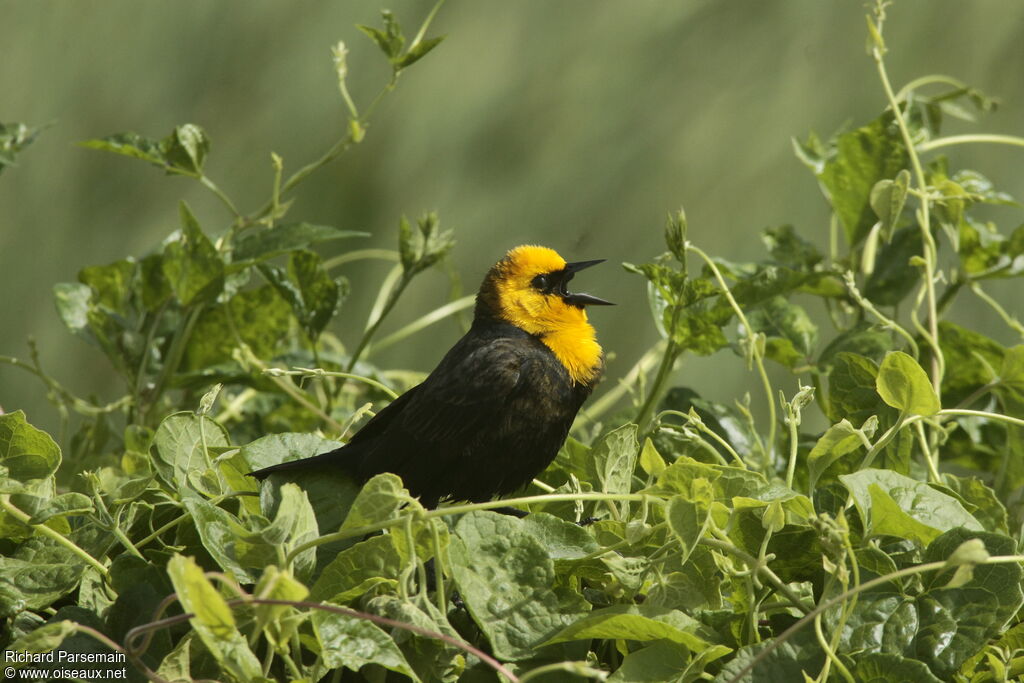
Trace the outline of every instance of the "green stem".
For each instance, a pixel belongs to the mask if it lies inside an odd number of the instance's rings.
[[[918,360],[920,354],[918,346],[913,336],[903,327],[880,312],[871,301],[865,298],[858,289],[852,272],[848,271],[844,274],[844,281],[851,296],[862,309],[877,319],[883,328],[889,329],[900,335],[907,343],[913,357]]]
[[[799,424],[796,415],[792,415],[787,421],[789,430],[790,450],[786,475],[786,487],[792,489],[798,453],[799,441]]]
[[[400,258],[399,254],[395,250],[379,249],[365,249],[350,251],[327,260],[323,264],[326,269],[330,270],[346,263],[369,259],[383,260],[394,262],[398,262]]]
[[[145,413],[148,406],[144,405],[141,398],[145,384],[146,373],[148,368],[148,361],[151,355],[150,351],[154,342],[155,336],[167,306],[165,301],[151,317],[145,343],[136,377],[134,389],[134,403],[137,422],[144,424]]]
[[[812,610],[802,599],[765,564],[753,556],[727,541],[705,537],[698,541],[704,545],[732,554],[740,559],[755,573],[760,573],[783,595],[798,609],[805,614],[810,614]]]
[[[915,416],[908,418],[905,413],[901,413],[898,418],[896,423],[885,432],[868,451],[863,461],[858,469],[862,470],[867,468],[872,462],[876,456],[895,436],[902,427],[910,421],[921,416]]]
[[[648,497],[643,494],[615,494],[592,492],[588,493],[558,494],[545,494],[442,507],[415,513],[424,519],[428,519],[491,509],[543,503],[574,501],[643,501]],[[288,553],[288,562],[292,561],[301,552],[320,545],[359,537],[385,529],[404,522],[405,514],[378,523],[345,529],[313,539],[294,548]]]
[[[0,363],[8,364],[30,372],[44,382],[51,391],[61,399],[66,406],[70,406],[76,412],[82,415],[93,417],[112,412],[132,404],[132,397],[127,395],[115,401],[102,406],[98,406],[75,396],[55,380],[44,373],[41,369],[14,357],[0,355]]]
[[[384,302],[379,305],[375,305],[363,335],[349,360],[346,371],[351,372],[379,327],[388,314],[397,302],[405,288],[411,279],[404,276],[400,266],[391,273],[398,273],[395,277],[396,283],[392,288],[389,281],[394,275],[389,274],[381,293],[387,291],[386,298],[377,300]]]
[[[996,134],[966,134],[961,135],[942,137],[923,142],[917,145],[917,151],[922,153],[945,147],[961,144],[982,143],[1001,144],[1024,147],[1024,137]]]
[[[943,416],[955,416],[957,415],[975,417],[979,417],[1001,421],[1020,427],[1024,427],[1024,419],[1021,419],[998,413],[966,409],[952,408],[954,409],[942,409],[936,415]],[[916,419],[925,419],[919,417]]]
[[[10,494],[0,494],[0,507],[17,520],[50,539],[63,546],[101,574],[104,578],[109,580],[109,572],[107,568],[83,549],[66,537],[44,524],[31,523],[31,516],[19,509],[10,502]]]
[[[173,376],[179,366],[192,331],[203,309],[202,305],[193,307],[187,314],[185,324],[177,329],[171,343],[165,362],[157,379],[152,393],[153,403],[159,400],[167,383]]]
[[[971,282],[970,287],[971,291],[991,307],[1009,327],[1024,337],[1024,326],[1017,320],[1015,316],[1010,315],[997,301],[985,292],[977,282]]]
[[[940,74],[933,74],[921,77],[908,82],[896,95],[897,101],[904,101],[909,93],[922,87],[928,85],[935,83],[942,83],[947,85],[951,85],[958,90],[968,90],[968,85],[957,79]]]
[[[371,378],[356,374],[347,372],[329,371],[318,368],[304,368],[295,366],[292,370],[285,370],[277,368],[268,368],[263,371],[264,374],[274,377],[285,376],[316,377],[314,378],[335,377],[356,380],[377,388],[389,396],[392,400],[397,399],[399,395],[393,390],[382,383]]]
[[[824,651],[827,657],[823,675],[819,677],[821,681],[826,681],[828,677],[828,668],[833,664],[847,683],[856,683],[854,678],[847,668],[837,656],[833,647],[825,637],[821,624],[821,614],[817,614],[813,621],[815,629],[815,633],[819,644]]]
[[[933,483],[942,484],[943,482],[937,468],[936,455],[928,442],[928,439],[925,433],[922,421],[915,421],[914,426],[926,465]]]
[[[681,310],[680,304],[675,304],[668,328],[668,335],[665,341],[665,347],[655,379],[650,388],[646,398],[634,420],[643,433],[647,430],[648,417],[653,409],[655,403],[660,396],[663,387],[674,367],[675,363],[682,351],[674,341],[673,337]]]
[[[762,661],[796,632],[814,620],[819,615],[850,598],[870,589],[905,577],[943,569],[948,566],[946,561],[938,561],[906,568],[881,576],[854,587],[827,601],[820,604],[772,641],[740,671],[728,679],[727,683],[739,683]],[[993,556],[978,564],[1024,563],[1024,556],[1015,555],[1013,556]]]
[[[203,174],[198,177],[199,182],[210,190],[229,210],[236,218],[242,218],[242,214],[238,210],[230,198],[210,179]]]
[[[649,349],[617,383],[615,387],[605,392],[580,413],[580,418],[589,422],[596,422],[598,418],[619,401],[626,393],[631,391],[641,376],[646,374],[658,359],[663,356],[667,344],[666,340],[662,339]]]
[[[925,199],[920,200],[919,221],[924,248],[923,257],[925,264],[924,282],[927,294],[929,336],[928,341],[933,350],[932,361],[932,383],[937,395],[941,396],[941,380],[944,373],[944,357],[938,343],[938,320],[935,290],[935,262],[937,249],[930,229],[930,203]],[[927,180],[910,132],[888,77],[883,58],[881,49],[877,45],[870,50],[895,120],[899,128],[909,158],[912,166],[919,191],[923,193],[927,192]],[[878,14],[878,30],[881,35],[884,18],[883,13]]]
[[[768,444],[764,454],[768,461],[766,471],[770,471],[775,447],[776,424],[777,419],[774,394],[766,371],[763,362],[763,354],[757,347],[754,331],[741,308],[734,298],[720,270],[710,257],[701,249],[687,242],[686,251],[692,251],[702,258],[713,273],[723,293],[742,325],[751,347],[751,354],[756,364],[766,396],[769,412],[769,427]]]
[[[706,434],[712,438],[724,448],[735,461],[740,468],[745,469],[749,469],[741,457],[726,440],[705,424],[699,419],[694,419],[691,415],[674,410],[665,410],[658,414],[654,421],[660,422],[663,415],[675,415],[684,419],[696,429],[701,432]]]
[[[465,296],[442,306],[432,311],[403,327],[397,331],[370,345],[366,350],[367,356],[399,342],[421,330],[475,304],[476,294]]]
[[[430,25],[446,0],[438,0],[427,16],[424,20],[412,42],[409,45],[407,51],[411,50],[417,46],[423,39]]]

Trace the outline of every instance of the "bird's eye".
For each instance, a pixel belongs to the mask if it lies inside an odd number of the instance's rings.
[[[548,274],[542,274],[536,276],[532,281],[532,286],[537,289],[543,291],[549,291],[551,287],[551,280]]]

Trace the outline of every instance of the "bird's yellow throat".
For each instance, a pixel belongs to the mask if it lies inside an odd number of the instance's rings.
[[[496,269],[495,276],[498,314],[504,320],[537,337],[551,350],[566,369],[574,383],[591,384],[600,375],[602,367],[602,350],[596,339],[596,332],[588,321],[586,313],[582,308],[565,303],[560,297],[542,293],[531,283],[536,276],[561,270],[566,266],[565,260],[552,249],[536,246],[521,246],[510,251]]]

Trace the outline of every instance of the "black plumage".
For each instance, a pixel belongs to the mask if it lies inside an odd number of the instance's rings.
[[[446,499],[480,502],[521,489],[554,459],[581,405],[589,395],[601,371],[597,366],[581,381],[574,380],[568,368],[544,340],[544,334],[531,333],[504,318],[499,291],[492,286],[501,275],[498,263],[482,284],[472,327],[448,352],[424,382],[406,392],[377,413],[345,446],[321,455],[273,466],[251,473],[260,480],[273,473],[294,470],[341,469],[361,482],[383,471],[398,474],[410,492],[429,508]],[[555,270],[554,277],[571,278],[573,264],[562,262],[564,272]],[[561,284],[560,292],[534,292],[537,296],[572,297]],[[586,303],[607,303],[590,296]],[[578,315],[582,315],[582,304],[574,304]]]

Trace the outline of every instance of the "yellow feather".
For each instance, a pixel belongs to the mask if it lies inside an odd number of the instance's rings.
[[[531,283],[537,275],[563,270],[567,262],[551,248],[526,245],[511,249],[498,266],[497,286],[499,314],[503,319],[537,337],[551,350],[566,369],[574,383],[590,383],[599,375],[602,367],[602,349],[597,342],[594,328],[588,323],[585,311],[581,308],[567,304],[558,296],[540,293]]]

